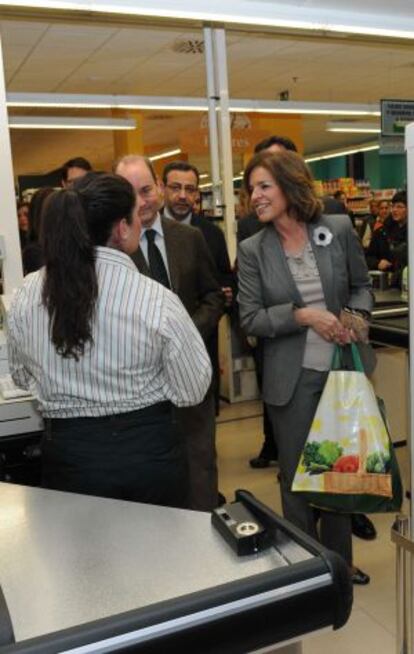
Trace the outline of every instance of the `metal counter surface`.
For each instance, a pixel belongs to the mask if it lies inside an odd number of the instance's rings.
[[[408,315],[390,315],[386,316],[374,316],[370,326],[370,341],[375,344],[384,345],[390,347],[396,347],[408,349],[409,341],[409,319]]]
[[[373,289],[374,294],[375,298],[375,306],[384,306],[403,305],[407,305],[407,302],[401,299],[401,290],[396,288],[392,288],[382,291],[377,289]]]
[[[210,514],[126,502],[0,483],[0,581],[9,609],[17,641],[41,635],[222,584],[287,565],[288,561],[275,548],[253,557],[238,558],[211,525]],[[290,551],[287,545],[284,555],[300,561],[309,557],[308,553],[296,544]]]

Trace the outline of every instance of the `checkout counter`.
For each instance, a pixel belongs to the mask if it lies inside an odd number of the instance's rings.
[[[24,397],[11,400],[5,400],[0,393],[0,481],[9,481],[17,483],[38,485],[40,481],[40,443],[43,427],[43,421],[36,407],[36,403],[33,398]],[[0,329],[0,378],[9,372],[7,356],[7,346],[4,331]]]
[[[370,341],[376,347],[377,363],[372,379],[376,393],[384,400],[387,411],[391,437],[395,445],[405,445],[409,431],[409,407],[408,394],[409,390],[408,369],[409,326],[408,307],[408,302],[401,300],[401,293],[397,288],[387,290],[375,290],[376,303],[372,315],[372,320],[370,328]]]
[[[283,653],[301,651],[294,642],[317,630],[338,628],[347,622],[352,604],[352,587],[345,562],[335,554],[328,551],[267,508],[247,492],[239,491],[237,498],[268,531],[270,546],[254,554],[239,557],[212,523],[210,514],[0,483],[0,585],[3,592],[3,602],[0,593],[0,654],[77,654],[115,652],[230,654],[251,652],[272,645]]]

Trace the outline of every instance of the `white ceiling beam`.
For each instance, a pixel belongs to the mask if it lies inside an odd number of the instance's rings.
[[[207,98],[156,96],[97,95],[78,94],[16,93],[10,92],[6,97],[8,107],[32,107],[43,108],[47,107],[60,108],[107,109],[111,108],[153,110],[208,111]],[[316,102],[276,101],[249,99],[230,99],[230,112],[289,113],[323,115],[380,116],[380,106],[376,103],[367,104]]]

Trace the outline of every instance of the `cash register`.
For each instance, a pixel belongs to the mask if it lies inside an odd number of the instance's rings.
[[[0,480],[12,481],[25,484],[38,483],[40,454],[39,444],[43,428],[43,421],[37,409],[37,404],[33,397],[26,391],[16,387],[9,373],[7,350],[7,313],[10,300],[10,296],[2,295],[0,299],[0,436]]]

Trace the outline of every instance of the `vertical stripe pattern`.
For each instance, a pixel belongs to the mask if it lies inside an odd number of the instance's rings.
[[[127,254],[105,247],[96,247],[96,267],[99,291],[92,331],[94,341],[85,345],[85,352],[79,361],[59,355],[49,337],[49,318],[41,299],[45,268],[27,276],[13,298],[7,321],[10,371],[16,384],[29,389],[39,401],[44,417],[57,417],[100,416],[132,411],[167,400],[178,406],[189,406],[201,402],[209,386],[211,378],[211,364],[202,339],[178,297],[155,281],[139,273]]]

